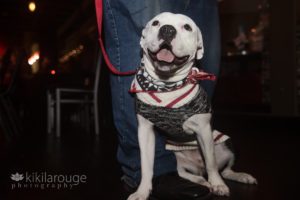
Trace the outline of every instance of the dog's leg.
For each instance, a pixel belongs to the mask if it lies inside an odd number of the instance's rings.
[[[138,123],[139,124],[138,129],[138,136],[139,144],[141,159],[141,182],[136,192],[130,195],[128,199],[129,200],[146,200],[148,197],[152,189],[152,185],[153,169],[154,164],[155,144],[155,134],[153,128],[153,124],[140,115],[137,115]]]
[[[175,151],[175,155],[177,160],[177,169],[178,173],[181,177],[191,181],[198,184],[211,188],[211,186],[207,180],[202,176],[205,172],[205,168],[201,155],[200,155],[198,150],[187,150],[185,151]]]
[[[234,163],[234,156],[232,156],[229,161],[227,166],[226,167],[221,173],[223,178],[230,180],[231,180],[247,184],[257,184],[257,180],[251,175],[246,173],[240,172],[236,172],[232,170],[232,167]]]
[[[214,149],[214,145],[213,141],[212,132],[210,124],[211,114],[198,114],[193,116],[184,122],[183,126],[184,130],[188,133],[195,132],[202,151],[204,157],[206,169],[208,176],[208,181],[211,185],[213,193],[217,195],[225,196],[229,196],[229,189],[225,184],[220,175],[218,171],[218,167],[216,161]]]

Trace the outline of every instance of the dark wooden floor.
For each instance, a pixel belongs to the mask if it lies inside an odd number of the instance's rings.
[[[116,148],[117,138],[114,130],[110,125],[102,129],[100,137],[96,137],[70,125],[64,128],[62,138],[57,139],[44,133],[41,129],[30,127],[18,141],[1,149],[0,158],[1,167],[0,178],[0,199],[14,200],[41,199],[45,200],[62,199],[86,200],[93,199],[124,199],[120,179],[121,173],[116,158]],[[297,198],[299,183],[299,166],[300,127],[299,118],[284,118],[253,115],[239,115],[216,114],[214,121],[214,126],[232,137],[237,154],[236,170],[250,173],[258,179],[259,185],[252,186],[231,182],[227,182],[231,190],[231,196],[227,198],[216,197],[213,199],[248,200],[284,200]],[[15,189],[11,189],[13,181],[9,178],[15,172],[23,173],[28,172],[46,172],[50,174],[82,174],[87,176],[87,183],[79,185],[72,189]]]

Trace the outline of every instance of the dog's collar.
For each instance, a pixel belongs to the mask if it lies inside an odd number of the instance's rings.
[[[156,92],[168,92],[173,91],[177,89],[181,88],[187,83],[188,79],[188,77],[187,77],[182,80],[175,82],[166,82],[159,80],[156,79],[151,76],[144,67],[139,67],[141,68],[137,71],[136,78],[136,79],[140,86],[142,91],[149,92],[147,91]]]

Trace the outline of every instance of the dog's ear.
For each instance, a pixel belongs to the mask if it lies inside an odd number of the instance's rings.
[[[203,57],[204,52],[203,41],[201,32],[199,28],[197,28],[197,46],[196,59],[199,60]]]

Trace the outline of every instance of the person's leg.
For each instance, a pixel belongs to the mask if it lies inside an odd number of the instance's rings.
[[[139,44],[141,32],[144,24],[152,17],[152,13],[155,13],[155,7],[148,8],[144,1],[124,0],[106,0],[104,5],[105,21],[104,25],[106,48],[109,56],[113,65],[121,71],[127,71],[135,69],[140,66],[140,46]],[[137,124],[135,112],[134,98],[128,93],[133,77],[121,77],[112,75],[110,81],[111,87],[114,122],[119,134],[118,160],[126,177],[125,181],[133,187],[137,186],[140,180],[140,158],[137,134]],[[165,150],[163,138],[158,134],[156,138],[156,149],[155,160],[154,175],[157,176],[170,172],[176,171],[176,160],[173,153]]]

